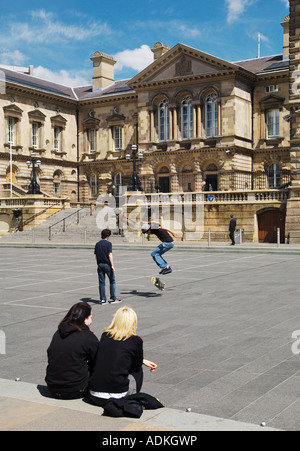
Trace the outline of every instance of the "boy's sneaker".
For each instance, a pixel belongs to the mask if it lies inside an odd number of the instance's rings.
[[[107,304],[107,301],[103,300],[100,300],[100,304],[103,305]]]
[[[169,266],[165,268],[160,272],[160,274],[165,275],[173,272],[172,271],[172,270],[170,266]]]
[[[115,304],[123,302],[122,301],[118,299],[113,300],[115,299],[110,299],[109,302],[111,304]]]

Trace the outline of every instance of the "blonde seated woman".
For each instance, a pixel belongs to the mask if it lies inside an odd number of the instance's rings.
[[[140,337],[136,335],[137,325],[137,316],[134,310],[128,307],[124,307],[117,310],[111,324],[104,331],[100,340],[93,372],[91,377],[89,386],[90,394],[90,401],[99,406],[103,407],[110,398],[119,399],[140,392],[143,381],[143,372],[142,365],[149,367],[152,373],[158,366],[153,362],[144,359],[143,354],[143,341]]]

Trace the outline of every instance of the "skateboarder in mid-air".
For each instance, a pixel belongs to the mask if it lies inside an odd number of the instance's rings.
[[[170,265],[165,261],[162,255],[174,247],[174,241],[170,233],[176,238],[176,234],[170,230],[163,228],[158,223],[151,221],[153,222],[144,223],[142,226],[142,232],[149,235],[152,234],[156,236],[162,242],[151,254],[152,257],[161,270],[159,274],[164,275],[168,274],[172,272]]]

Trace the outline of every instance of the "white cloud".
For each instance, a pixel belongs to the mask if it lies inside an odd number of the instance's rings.
[[[90,81],[88,75],[83,70],[81,74],[76,71],[76,74],[65,70],[61,70],[57,72],[51,70],[41,66],[37,66],[39,67],[34,68],[34,76],[70,87],[83,86],[89,85]]]
[[[117,62],[115,66],[115,71],[121,71],[125,67],[133,69],[139,72],[143,70],[146,67],[153,62],[154,58],[153,54],[149,46],[143,45],[139,48],[131,50],[127,49],[114,55],[114,58]]]
[[[289,8],[289,0],[282,0],[286,7]]]
[[[240,16],[245,10],[249,3],[249,0],[225,0],[228,9],[227,22],[230,24],[238,20]]]
[[[13,65],[17,66],[25,64],[26,58],[27,57],[18,50],[11,51],[9,50],[3,50],[1,51],[0,52],[0,63],[3,65]]]
[[[94,21],[81,26],[79,25],[70,25],[56,20],[54,15],[43,10],[31,11],[31,20],[28,22],[15,22],[10,24],[9,33],[9,39],[15,42],[38,43],[52,43],[74,41],[81,41],[98,36],[111,34],[113,32],[107,24],[98,21]]]

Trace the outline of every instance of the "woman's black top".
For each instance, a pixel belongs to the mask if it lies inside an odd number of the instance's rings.
[[[129,385],[128,375],[140,371],[143,363],[143,340],[137,336],[132,336],[125,340],[120,341],[114,340],[111,336],[104,332],[100,340],[94,368],[90,382],[89,389],[94,392],[117,393],[122,393],[128,391]]]
[[[50,387],[64,393],[75,391],[87,387],[91,370],[92,370],[97,352],[99,341],[97,337],[90,330],[88,326],[84,325],[82,331],[71,325],[64,325],[55,332],[47,352],[48,358],[48,363],[45,380]]]

